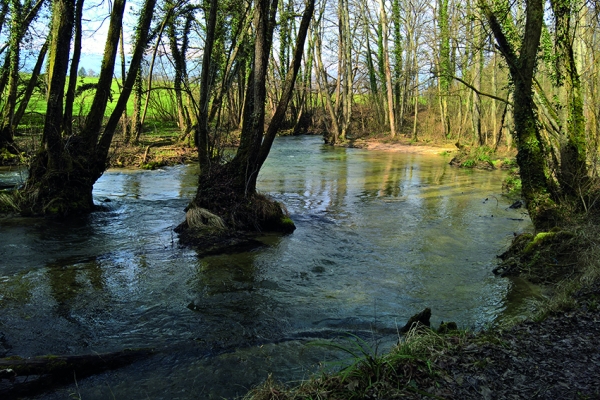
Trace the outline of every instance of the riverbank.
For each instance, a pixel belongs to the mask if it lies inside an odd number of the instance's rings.
[[[113,151],[110,160],[110,167],[129,167],[147,169],[153,169],[165,166],[198,161],[196,148],[184,144],[169,137],[158,137],[154,136],[146,138],[136,145],[123,145],[117,142],[113,147]],[[407,138],[402,137],[391,140],[387,137],[377,137],[376,136],[349,141],[346,145],[355,148],[363,148],[369,150],[417,154],[444,154],[449,155],[459,152],[455,145],[447,143],[412,142]]]
[[[455,160],[454,165],[486,169],[497,168],[510,164],[510,159],[514,159],[514,151],[505,151],[495,152],[488,149],[476,152],[479,147],[470,147],[461,145],[460,151],[456,144],[447,142],[414,141],[407,137],[399,136],[393,139],[386,135],[378,135],[358,138],[346,142],[343,146],[377,151],[416,154],[435,154],[452,155]],[[197,162],[198,157],[196,148],[188,142],[181,142],[175,132],[167,131],[163,134],[143,134],[137,144],[127,144],[118,140],[114,140],[109,158],[109,167],[116,168],[131,168],[152,169],[179,164]],[[18,147],[24,150],[19,156],[11,155],[0,159],[2,165],[10,166],[27,165],[29,158],[35,153],[36,147],[34,137],[20,136],[16,138]],[[236,142],[229,144],[234,148]]]
[[[315,398],[320,393],[328,393],[327,399],[363,399],[367,398],[400,399],[491,399],[495,398],[550,399],[600,399],[600,383],[597,378],[600,365],[600,323],[597,312],[589,299],[589,295],[598,296],[600,291],[598,286],[586,292],[578,302],[577,308],[564,312],[554,313],[542,322],[524,322],[506,330],[497,330],[474,334],[461,333],[441,335],[432,332],[414,333],[391,354],[375,359],[362,361],[355,369],[336,375],[326,375],[292,389],[286,389],[269,381],[248,395],[246,399],[300,399]]]
[[[600,244],[598,228],[593,223],[572,227],[571,251],[560,255],[566,260],[570,260],[569,266],[545,264],[543,269],[535,269],[548,260],[544,257],[522,264],[521,275],[543,274],[552,276],[546,287],[551,294],[540,305],[539,309],[525,320],[511,325],[499,325],[483,332],[471,333],[463,331],[441,332],[418,326],[401,339],[397,346],[388,354],[376,357],[365,357],[348,370],[334,374],[326,374],[290,389],[268,382],[248,394],[247,400],[312,398],[321,393],[327,393],[328,399],[399,398],[420,399],[424,398],[457,399],[527,398],[552,399],[564,398],[589,399],[600,398],[600,382],[597,378],[600,367]],[[546,242],[538,252],[549,252],[556,243]],[[560,275],[547,273],[556,269],[563,269]],[[566,247],[558,246],[564,252]]]

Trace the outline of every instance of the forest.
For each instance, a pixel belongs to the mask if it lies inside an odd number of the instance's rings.
[[[35,135],[43,150],[31,158],[29,178],[21,199],[22,209],[35,214],[65,214],[92,210],[91,187],[105,170],[113,141],[134,145],[152,117],[175,126],[180,144],[197,148],[203,186],[219,185],[230,176],[233,191],[244,196],[254,194],[256,178],[278,131],[322,133],[327,144],[343,145],[365,136],[409,137],[411,141],[455,142],[458,148],[478,148],[483,158],[501,148],[517,149],[524,196],[535,225],[544,229],[558,222],[560,203],[567,201],[586,211],[590,206],[598,138],[598,61],[596,56],[598,16],[594,2],[488,2],[355,2],[341,1],[247,3],[146,2],[128,7],[120,1],[108,10],[81,2],[74,4],[3,1],[0,21],[5,42],[0,89],[3,94],[0,144],[4,160],[16,159],[22,152],[14,137]],[[80,64],[83,43],[91,34],[95,43],[105,40],[103,58],[97,79],[83,79]],[[231,142],[240,145],[235,157],[227,161],[222,151]],[[195,208],[211,209],[219,199],[200,201],[203,195],[199,191]],[[107,29],[90,31],[93,18],[102,20]],[[78,181],[63,180],[63,176],[77,170]],[[242,164],[253,164],[242,174]],[[251,222],[239,220],[240,228]]]
[[[597,244],[600,188],[598,164],[600,137],[600,8],[594,0],[461,0],[221,0],[120,0],[92,2],[83,0],[1,0],[0,13],[0,164],[28,170],[20,188],[0,191],[0,211],[8,217],[45,217],[62,221],[85,216],[101,208],[93,198],[94,185],[112,166],[132,166],[135,156],[146,167],[149,151],[164,142],[198,166],[197,185],[181,221],[173,221],[178,243],[195,248],[216,248],[247,243],[263,232],[294,233],[296,222],[284,204],[256,188],[277,136],[320,135],[330,148],[359,148],[365,140],[421,146],[454,146],[455,164],[495,169],[504,158],[534,229],[516,234],[495,272],[503,276],[524,276],[532,281],[555,285],[568,277],[573,286],[563,284],[558,291],[569,298],[585,282],[596,289],[584,301],[596,296],[599,266],[594,260]],[[95,68],[83,67],[92,52],[102,61]]]

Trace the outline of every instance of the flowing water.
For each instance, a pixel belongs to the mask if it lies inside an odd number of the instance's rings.
[[[285,204],[298,228],[292,235],[262,237],[263,246],[216,255],[202,255],[193,249],[180,247],[173,229],[184,217],[184,208],[194,194],[197,175],[196,166],[177,166],[155,171],[108,170],[94,187],[95,200],[107,208],[85,218],[67,221],[17,218],[0,220],[0,356],[95,353],[147,347],[157,348],[157,354],[126,367],[91,377],[41,396],[48,399],[79,395],[84,399],[123,398],[168,398],[177,399],[230,398],[242,394],[272,373],[276,379],[287,381],[303,379],[323,361],[341,356],[326,347],[308,345],[318,339],[329,339],[347,332],[372,340],[373,349],[396,341],[396,331],[410,316],[430,306],[433,324],[453,320],[461,327],[484,328],[514,304],[507,300],[511,283],[490,273],[499,254],[514,234],[530,228],[530,222],[521,210],[509,209],[510,201],[501,196],[502,171],[464,171],[448,166],[449,159],[439,155],[403,154],[328,147],[317,137],[279,137],[259,178],[258,189]],[[0,171],[0,182],[15,179],[15,172]]]

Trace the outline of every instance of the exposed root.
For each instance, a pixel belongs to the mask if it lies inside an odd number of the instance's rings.
[[[200,230],[221,231],[225,231],[227,228],[222,218],[217,215],[212,213],[204,208],[193,207],[188,210],[186,214],[186,221],[189,228],[194,229]]]

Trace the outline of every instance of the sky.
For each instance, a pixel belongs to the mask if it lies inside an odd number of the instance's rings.
[[[105,0],[86,0],[84,7],[83,22],[82,47],[82,56],[80,60],[80,67],[84,67],[87,71],[91,70],[98,74],[100,70],[105,41],[108,31],[109,21],[108,17],[110,12],[112,2]],[[47,7],[42,13],[42,18],[39,18],[32,26],[31,31],[36,35],[32,37],[33,49],[29,55],[23,57],[24,69],[31,72],[36,61],[36,48],[40,48],[48,32],[49,15],[50,11]],[[139,8],[139,0],[127,0],[124,18],[125,36],[125,53],[129,55],[132,35],[132,29],[137,19],[136,12]],[[8,39],[4,35],[0,35],[0,44],[4,43]],[[119,58],[117,62],[121,62]]]
[[[97,73],[99,72],[106,38],[109,24],[108,16],[110,12],[110,3],[105,0],[94,0],[86,2],[83,19],[84,19],[82,39],[82,56],[79,65],[89,71],[90,69]],[[124,34],[125,38],[124,45],[126,54],[130,53],[130,46],[132,35],[132,27],[136,21],[136,11],[139,9],[137,0],[129,0],[126,4],[124,19]]]

